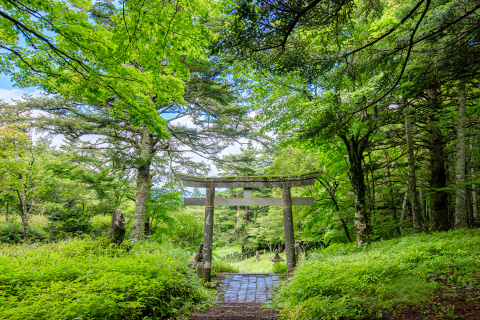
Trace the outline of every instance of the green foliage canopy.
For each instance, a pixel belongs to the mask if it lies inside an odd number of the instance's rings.
[[[212,34],[203,22],[216,12],[215,5],[205,0],[168,2],[155,0],[141,1],[126,1],[117,7],[110,6],[110,24],[98,24],[88,17],[92,7],[90,1],[84,0],[58,1],[0,1],[0,48],[4,50],[0,55],[0,71],[11,75],[14,82],[20,86],[36,86],[50,93],[59,94],[65,98],[78,98],[94,104],[110,104],[113,108],[112,115],[128,112],[133,125],[147,125],[163,136],[168,137],[164,122],[157,114],[155,105],[182,100],[184,81],[188,80],[189,73],[185,66],[190,60],[204,54],[204,45],[211,39]]]

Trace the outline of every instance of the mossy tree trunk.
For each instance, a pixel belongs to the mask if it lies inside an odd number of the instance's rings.
[[[466,158],[466,95],[465,88],[466,86],[465,79],[460,79],[458,87],[458,116],[457,137],[456,160],[456,178],[455,182],[457,186],[455,190],[455,228],[458,229],[463,228],[467,226],[467,202],[466,200],[467,192],[465,184]]]
[[[121,244],[123,241],[125,236],[126,230],[125,219],[123,213],[120,209],[117,208],[113,210],[111,224],[109,232],[109,236],[113,241],[114,243]]]
[[[130,238],[134,240],[139,240],[143,238],[145,227],[145,218],[148,194],[150,187],[150,176],[151,158],[153,154],[153,146],[154,148],[153,138],[148,128],[146,125],[143,129],[140,150],[140,163],[137,169],[137,182],[134,212],[132,230]]]
[[[339,135],[346,146],[347,150],[350,167],[349,170],[351,183],[354,191],[355,199],[355,222],[357,241],[358,246],[369,242],[369,228],[368,217],[366,209],[366,190],[363,164],[364,152],[368,144],[370,133],[368,133],[362,137],[355,135],[348,137],[345,135]]]
[[[21,216],[22,223],[23,227],[23,239],[25,243],[28,239],[28,212],[27,205],[26,201],[27,201],[26,197],[26,193],[24,188],[23,188],[18,191],[17,189],[17,194],[20,202]]]

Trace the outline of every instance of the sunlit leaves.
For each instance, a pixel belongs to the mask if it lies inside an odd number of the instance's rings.
[[[90,1],[51,1],[47,2],[29,1],[22,3],[5,1],[0,3],[12,21],[4,17],[0,21],[1,34],[0,43],[7,51],[3,51],[2,71],[11,73],[15,82],[21,86],[39,86],[48,92],[61,94],[65,98],[81,99],[91,103],[113,101],[113,116],[127,110],[134,125],[147,125],[164,137],[168,137],[164,121],[156,114],[156,106],[182,100],[184,83],[190,77],[184,63],[194,58],[202,57],[205,53],[204,47],[212,35],[203,22],[216,12],[215,4],[202,0],[169,2],[151,0],[147,1],[128,1],[114,9],[110,24],[93,24],[88,15]],[[10,64],[9,60],[15,61],[15,66]]]

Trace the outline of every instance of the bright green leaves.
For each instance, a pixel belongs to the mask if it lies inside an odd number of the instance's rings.
[[[1,0],[0,7],[7,12],[0,19],[0,43],[7,51],[2,52],[2,71],[11,73],[18,86],[38,86],[46,91],[93,104],[113,102],[114,109],[112,115],[128,113],[134,126],[146,125],[164,137],[169,137],[164,123],[156,113],[156,106],[182,100],[185,81],[190,78],[185,62],[205,55],[205,46],[213,36],[204,23],[208,16],[216,12],[215,5],[202,0],[196,1],[179,1],[173,3],[156,0],[125,2],[124,7],[115,8],[111,16],[102,20],[106,24],[95,24],[88,18],[90,2],[85,0],[57,1],[42,2],[30,1],[20,3]]]
[[[206,292],[203,288],[198,277],[188,268],[188,254],[166,242],[160,245],[155,243],[138,243],[128,252],[124,249],[113,248],[99,241],[71,240],[48,245],[28,247],[4,246],[0,251],[0,319],[133,319],[152,318],[175,318],[188,313],[194,305],[208,300]]]

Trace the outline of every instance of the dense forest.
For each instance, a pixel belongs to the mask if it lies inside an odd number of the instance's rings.
[[[0,103],[0,319],[147,319],[179,317],[210,303],[210,292],[188,265],[204,235],[204,207],[184,207],[184,197],[203,197],[204,189],[184,188],[176,173],[200,176],[293,176],[318,172],[314,186],[292,188],[293,196],[315,197],[315,206],[293,206],[294,235],[307,252],[291,281],[280,289],[276,305],[287,319],[353,319],[382,317],[381,310],[423,303],[436,294],[439,284],[471,290],[478,289],[479,244],[480,139],[480,3],[469,0],[391,0],[387,1],[333,0],[126,1],[100,0],[0,0],[0,70],[17,88],[36,88],[42,93]],[[225,257],[235,252],[243,259],[255,260],[255,253],[283,252],[285,243],[282,207],[215,207],[213,271],[273,271]],[[253,197],[281,197],[281,188],[254,188]],[[243,188],[216,189],[216,197],[243,198]],[[395,300],[388,296],[408,285],[418,294]],[[368,279],[361,284],[342,278],[350,268],[351,277]],[[376,258],[385,266],[377,270]]]

